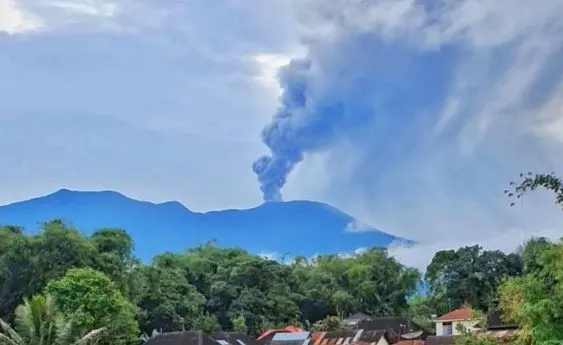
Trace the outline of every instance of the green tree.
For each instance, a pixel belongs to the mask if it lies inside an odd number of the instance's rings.
[[[327,316],[325,319],[318,321],[314,324],[313,325],[311,329],[313,331],[336,331],[345,329],[345,325],[341,318],[337,316]]]
[[[349,313],[354,307],[355,301],[353,296],[349,293],[343,289],[339,289],[332,294],[331,298],[331,302],[334,306],[336,310],[336,314],[337,314],[339,318],[343,318],[345,314]]]
[[[232,318],[233,329],[236,333],[237,332],[247,333],[248,330],[246,324],[246,318],[243,316],[245,315],[239,315]]]
[[[524,196],[527,192],[542,188],[552,192],[555,194],[555,203],[558,205],[563,206],[563,181],[558,177],[553,174],[533,174],[530,172],[526,174],[520,174],[521,181],[518,184],[514,181],[509,183],[511,188],[504,191],[510,198],[514,199],[514,198],[518,199]],[[510,205],[515,206],[514,201]]]
[[[500,251],[483,251],[480,246],[467,246],[454,250],[438,251],[427,268],[425,279],[429,285],[431,294],[443,298],[449,309],[458,308],[467,303],[481,310],[488,310],[496,298],[496,290],[505,276],[519,276],[522,272],[522,260],[518,255],[514,254],[507,255]]]
[[[519,339],[520,343],[527,345],[535,345],[552,343],[563,339],[563,240],[543,247],[536,254],[535,262],[537,265],[535,270],[528,272],[524,277],[514,277],[506,279],[500,287],[500,306],[506,317],[510,320],[517,322],[520,326]]]
[[[195,287],[188,283],[181,270],[174,268],[163,268],[151,266],[147,267],[143,270],[145,289],[138,305],[142,311],[141,322],[141,330],[146,333],[156,329],[166,332],[175,331],[179,331],[183,329],[191,329],[195,327],[196,319],[203,313],[205,304],[205,297],[197,291]]]
[[[96,342],[104,332],[103,328],[96,329],[88,332],[83,336],[79,338],[73,337],[72,326],[72,322],[62,316],[56,309],[54,302],[50,295],[45,296],[41,295],[37,295],[30,300],[25,300],[23,305],[19,306],[16,311],[15,328],[10,327],[8,324],[0,319],[0,327],[3,331],[0,335],[0,344],[7,345],[84,345]]]
[[[25,235],[21,228],[10,226],[0,228],[0,317],[9,320],[13,319],[15,308],[24,298],[40,293],[45,287],[48,281],[60,278],[71,268],[91,267],[107,274],[117,285],[125,296],[133,302],[138,301],[139,295],[138,287],[143,285],[138,282],[140,264],[132,255],[132,242],[130,238],[123,230],[109,229],[103,229],[96,232],[89,238],[60,219],[41,224],[40,232],[33,235]]]
[[[547,247],[551,246],[551,242],[546,238],[542,237],[538,238],[534,238],[529,239],[519,250],[519,253],[522,258],[524,266],[524,273],[532,273],[542,270],[541,261],[542,263],[541,256],[543,252]]]
[[[200,330],[210,335],[214,334],[216,332],[221,329],[221,328],[215,316],[207,314],[203,315],[201,315],[195,322],[195,327],[194,329]]]
[[[96,249],[93,244],[76,229],[68,226],[62,220],[55,220],[44,224],[41,233],[36,236],[37,246],[37,252],[35,255],[38,265],[38,277],[41,285],[48,281],[62,277],[68,269],[82,267],[91,267],[97,254]]]
[[[400,314],[408,309],[407,297],[415,292],[418,283],[420,279],[420,274],[417,270],[405,267],[388,255],[386,250],[379,248],[373,248],[361,254],[349,257],[343,257],[335,255],[317,257],[312,263],[302,260],[293,264],[296,282],[295,289],[302,314],[305,320],[314,323],[325,318],[329,315],[344,314],[355,311],[361,311],[372,315],[387,316]]]
[[[39,292],[43,288],[43,283],[38,277],[36,250],[37,243],[35,239],[24,235],[22,231],[15,227],[0,227],[0,318],[10,321],[13,319],[15,309],[26,296],[31,296]]]
[[[73,327],[80,332],[90,329],[105,327],[107,330],[101,340],[102,344],[134,344],[138,339],[138,325],[135,319],[135,310],[133,305],[123,297],[113,282],[102,273],[89,268],[70,269],[63,278],[48,283],[46,291],[53,296],[56,305],[62,313],[72,315]]]
[[[127,232],[121,229],[106,228],[95,231],[89,239],[97,251],[93,263],[91,267],[105,274],[112,279],[118,287],[123,295],[133,302],[137,302],[140,297],[141,292],[139,289],[142,277],[139,269],[140,263],[133,255],[133,241]]]
[[[416,295],[409,299],[408,304],[409,306],[406,315],[417,325],[427,333],[432,334],[435,332],[435,328],[434,321],[432,317],[434,315],[442,315],[449,311],[450,311],[445,298],[440,295],[430,294],[428,295]]]

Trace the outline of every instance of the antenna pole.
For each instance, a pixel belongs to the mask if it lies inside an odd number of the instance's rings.
[[[526,221],[526,219],[524,207],[524,196],[522,195],[521,199],[520,197],[521,203],[520,201],[521,207],[522,225],[520,232],[521,240],[521,244],[524,245],[524,240],[525,242],[524,235],[524,231],[525,231],[527,226]]]

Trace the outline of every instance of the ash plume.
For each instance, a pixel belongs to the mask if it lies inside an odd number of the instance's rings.
[[[563,70],[560,60],[563,27],[556,14],[563,10],[561,1],[543,0],[538,7],[524,0],[513,0],[530,15],[516,16],[516,7],[501,6],[494,2],[476,6],[473,0],[426,2],[414,0],[300,0],[298,8],[306,51],[305,57],[293,60],[279,71],[279,82],[283,91],[278,109],[271,122],[262,130],[262,140],[269,150],[270,154],[259,158],[253,164],[265,201],[281,200],[287,177],[306,155],[327,152],[331,155],[340,150],[331,170],[347,164],[358,184],[373,185],[395,175],[398,168],[415,173],[410,167],[424,166],[424,162],[434,160],[448,168],[450,160],[471,153],[484,155],[500,154],[504,147],[518,147],[520,138],[501,127],[520,123],[528,123],[542,116],[551,120],[553,111],[543,107],[550,98],[556,101]],[[482,142],[492,142],[485,150],[479,146]],[[339,148],[343,145],[349,148],[345,153]],[[519,24],[513,25],[515,15]],[[539,94],[548,95],[540,100]]]
[[[303,138],[299,138],[299,134],[293,117],[295,113],[305,111],[306,104],[307,76],[311,65],[309,61],[292,60],[290,64],[282,68],[279,73],[280,83],[284,90],[281,99],[281,105],[271,124],[265,127],[262,132],[262,139],[271,151],[271,156],[262,156],[253,163],[253,171],[257,174],[265,201],[282,201],[281,189],[286,182],[287,177],[297,163],[303,159],[303,153],[306,148],[303,144]]]

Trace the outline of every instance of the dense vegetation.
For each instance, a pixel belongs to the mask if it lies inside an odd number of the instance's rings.
[[[130,316],[136,320],[141,331],[149,333],[154,329],[165,331],[194,328],[212,329],[216,327],[232,330],[234,320],[242,320],[250,334],[275,325],[313,323],[330,315],[344,315],[358,309],[374,315],[391,315],[403,313],[407,308],[407,297],[415,291],[420,275],[416,270],[404,267],[380,249],[373,249],[353,258],[341,258],[337,256],[318,257],[313,264],[304,258],[297,258],[293,264],[285,265],[258,257],[236,248],[220,248],[210,243],[179,254],[166,253],[156,257],[149,265],[143,265],[132,256],[133,243],[127,233],[118,229],[102,229],[87,237],[60,221],[53,221],[43,225],[42,231],[34,235],[25,235],[19,228],[5,227],[0,229],[0,277],[0,316],[11,321],[16,308],[25,298],[48,292],[65,311],[72,311],[85,302],[89,307],[81,312],[80,323],[90,328],[103,326],[103,320],[116,317],[123,320]],[[125,322],[119,334],[136,333],[136,325]],[[88,296],[105,296],[104,298],[92,297],[92,301],[77,300],[86,291]],[[98,313],[95,304],[98,299],[108,305],[99,307],[106,315]]]
[[[139,342],[140,335],[160,331],[199,329],[209,332],[219,329],[244,331],[253,334],[274,326],[297,324],[310,329],[332,329],[341,327],[340,318],[358,310],[375,316],[408,315],[421,326],[431,329],[431,315],[442,314],[467,303],[484,312],[499,305],[509,317],[521,324],[524,330],[522,341],[528,345],[563,338],[563,242],[553,243],[545,239],[532,239],[516,253],[508,254],[498,251],[485,251],[476,246],[438,252],[428,267],[424,279],[430,292],[423,296],[416,292],[423,278],[417,270],[405,267],[387,254],[386,250],[375,248],[351,257],[323,256],[312,259],[298,257],[288,265],[265,259],[236,248],[219,248],[211,242],[180,254],[165,253],[156,257],[149,264],[143,264],[133,256],[133,241],[123,229],[101,229],[87,237],[61,220],[44,223],[40,232],[30,235],[13,226],[0,227],[0,316],[5,322],[0,323],[0,344],[85,344],[94,337],[103,344],[134,344]]]

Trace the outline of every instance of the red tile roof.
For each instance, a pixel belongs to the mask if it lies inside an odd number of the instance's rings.
[[[317,339],[322,338],[323,338],[326,333],[327,332],[314,332],[311,334],[311,338],[314,343]]]
[[[388,340],[386,330],[380,330],[373,331],[365,330],[354,330],[346,329],[346,330],[323,332],[314,332],[311,337],[311,345],[376,345],[383,336]]]
[[[314,332],[311,337],[312,345],[333,345],[337,344],[339,345],[345,343],[350,343],[358,331],[354,330],[340,330],[342,331],[319,332]]]
[[[281,329],[269,329],[262,333],[256,340],[260,340],[270,335],[277,333],[292,333],[303,332],[303,329],[300,328],[296,326],[291,325]]]
[[[284,329],[289,332],[294,333],[304,332],[305,330],[301,328],[296,326],[291,325],[284,328]]]
[[[349,345],[374,345],[377,343],[375,342],[368,342],[362,341],[359,341],[355,342]]]
[[[439,317],[438,320],[441,321],[466,320],[468,320],[472,318],[473,314],[473,310],[470,308],[461,308],[452,311],[446,314]]]

